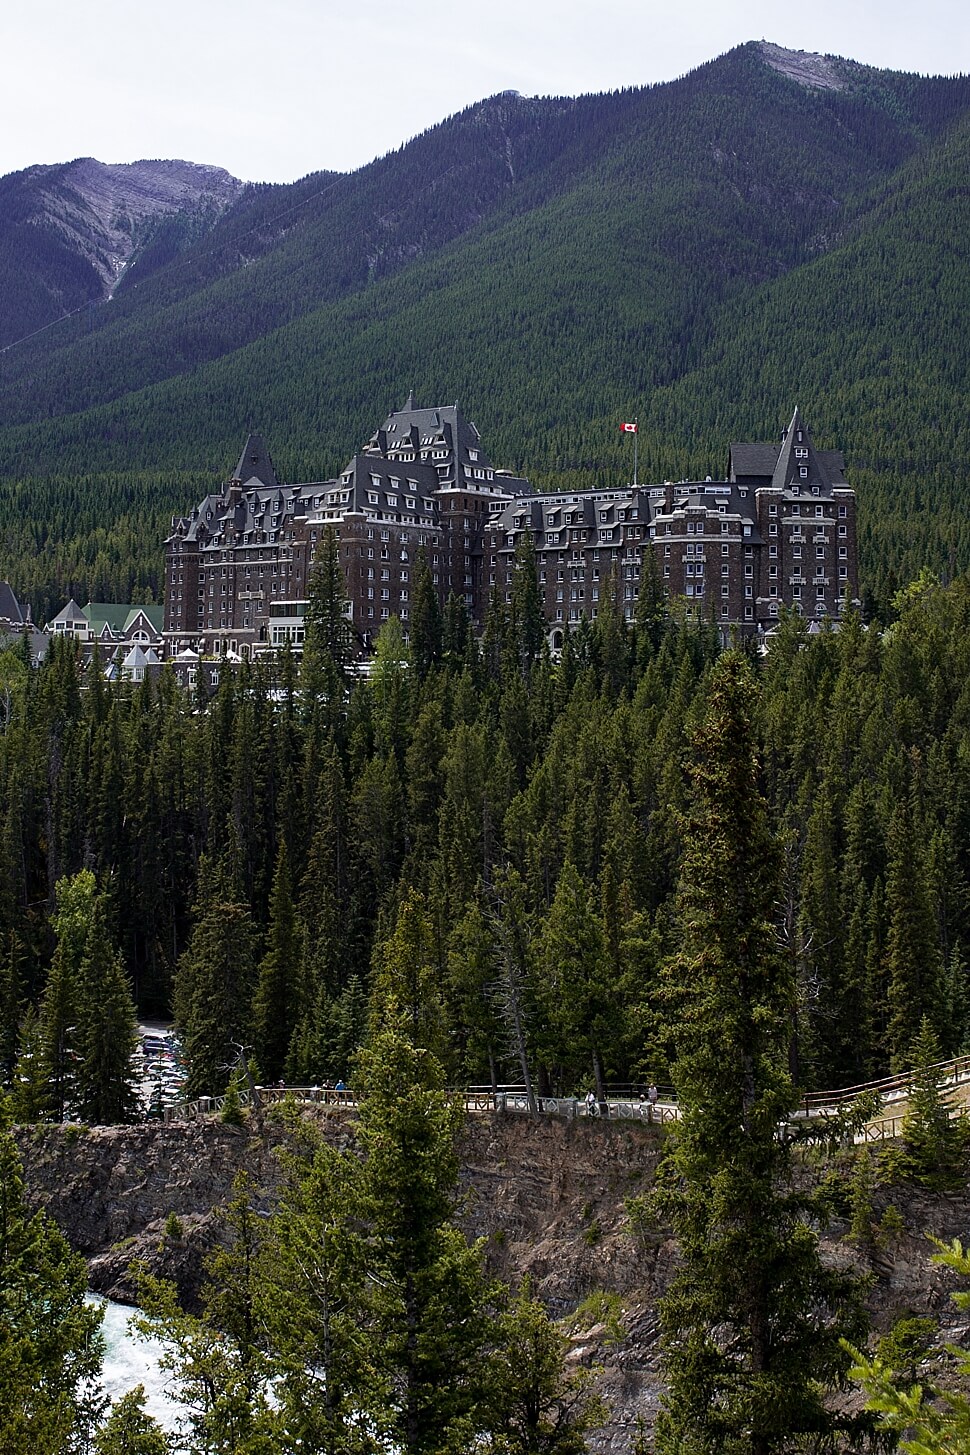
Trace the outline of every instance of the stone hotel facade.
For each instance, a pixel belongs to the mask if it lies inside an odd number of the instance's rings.
[[[725,480],[684,481],[579,493],[533,493],[528,481],[493,466],[476,428],[455,405],[418,409],[412,399],[392,414],[336,479],[296,486],[280,483],[261,437],[250,436],[232,477],[220,493],[207,495],[189,515],[175,519],[166,545],[165,640],[167,656],[188,649],[207,655],[252,655],[302,643],[307,580],[317,546],[327,526],[336,530],[353,625],[363,652],[392,614],[408,626],[415,558],[423,549],[442,603],[454,592],[464,601],[475,625],[481,627],[491,594],[510,594],[516,542],[528,530],[534,541],[545,611],[554,647],[566,627],[597,615],[601,592],[618,589],[627,617],[632,616],[648,549],[667,590],[720,626],[724,637],[767,631],[785,605],[813,618],[838,619],[846,596],[858,598],[855,498],[838,451],[817,450],[797,409],[779,444],[733,444]]]

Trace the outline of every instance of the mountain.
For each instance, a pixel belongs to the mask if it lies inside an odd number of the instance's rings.
[[[491,97],[352,174],[317,173],[290,187],[246,187],[200,236],[150,270],[131,264],[110,300],[0,354],[0,569],[37,601],[38,590],[104,595],[157,589],[163,519],[227,474],[247,426],[261,429],[285,478],[320,478],[338,467],[409,388],[426,400],[460,399],[503,464],[578,487],[627,479],[631,460],[615,422],[639,415],[641,478],[721,471],[731,439],[771,437],[799,403],[821,444],[843,448],[861,496],[863,568],[877,594],[924,561],[945,569],[970,565],[961,461],[965,456],[970,159],[970,78],[920,78],[760,43],[746,44],[670,84],[577,98]]]
[[[64,164],[32,167],[0,179],[0,346],[7,345],[78,310],[111,297],[128,269],[137,267],[141,276],[165,264],[204,233],[243,190],[243,184],[221,168],[174,160],[107,165],[90,157]]]

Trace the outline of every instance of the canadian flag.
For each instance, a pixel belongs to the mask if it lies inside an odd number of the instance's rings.
[[[632,433],[638,433],[638,423],[621,423],[620,428],[621,432]]]

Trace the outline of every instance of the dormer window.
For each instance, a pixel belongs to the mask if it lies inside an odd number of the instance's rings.
[[[808,459],[808,449],[804,447],[796,447],[795,454],[796,459]]]
[[[800,479],[807,480],[808,476],[808,468],[805,466],[801,466],[799,469],[799,475]]]

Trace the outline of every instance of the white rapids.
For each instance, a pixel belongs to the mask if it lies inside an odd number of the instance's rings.
[[[89,1293],[88,1301],[102,1306],[105,1312],[102,1327],[106,1348],[101,1383],[105,1392],[115,1401],[139,1384],[145,1386],[146,1410],[169,1432],[176,1430],[181,1407],[166,1394],[171,1385],[171,1377],[157,1366],[163,1347],[156,1341],[147,1341],[137,1337],[129,1326],[130,1320],[138,1311]]]

